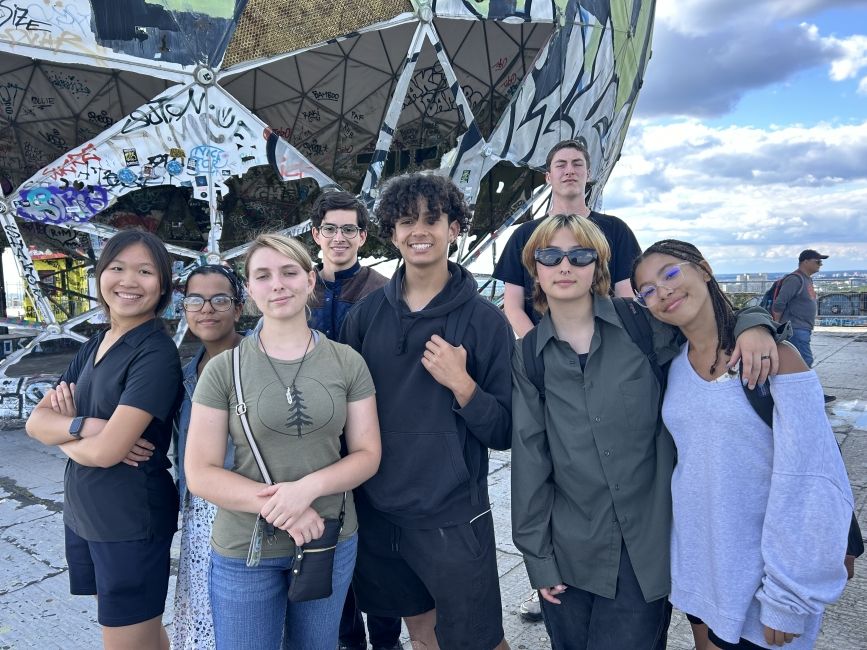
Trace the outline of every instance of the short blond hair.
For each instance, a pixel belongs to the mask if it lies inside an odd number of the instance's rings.
[[[522,252],[522,262],[534,281],[534,293],[533,300],[534,308],[541,313],[545,313],[548,308],[547,298],[539,285],[534,254],[537,249],[548,247],[558,230],[565,228],[571,232],[580,246],[596,250],[598,257],[595,263],[592,291],[599,295],[609,295],[611,283],[608,265],[611,255],[608,241],[600,229],[587,218],[574,214],[558,214],[544,218],[529,239]]]
[[[283,255],[299,264],[306,273],[310,273],[314,269],[313,261],[305,246],[295,239],[279,233],[261,233],[254,239],[246,253],[244,260],[245,275],[248,282],[250,278],[250,262],[254,253],[263,248],[269,248]]]

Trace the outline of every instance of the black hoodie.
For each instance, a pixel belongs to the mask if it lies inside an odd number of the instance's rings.
[[[501,310],[478,294],[473,276],[461,266],[449,262],[450,278],[444,288],[423,310],[411,312],[402,299],[401,288],[405,270],[402,266],[386,286],[377,290],[355,305],[346,317],[340,338],[363,355],[375,383],[382,442],[382,460],[377,474],[361,486],[362,497],[394,523],[408,528],[427,529],[465,523],[489,508],[487,486],[488,448],[507,449],[511,446],[511,354],[515,343],[512,331]],[[420,363],[426,343],[436,333],[453,345],[463,345],[467,352],[467,370],[478,386],[467,405],[461,409],[451,391],[438,383]]]

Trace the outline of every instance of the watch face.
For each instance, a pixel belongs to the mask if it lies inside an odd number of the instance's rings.
[[[80,437],[80,433],[82,428],[84,418],[80,416],[74,418],[70,424],[69,432],[72,436],[76,437]]]

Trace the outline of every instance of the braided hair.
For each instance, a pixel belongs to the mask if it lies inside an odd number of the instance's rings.
[[[710,279],[706,282],[713,309],[719,346],[727,355],[731,355],[735,344],[734,330],[736,321],[733,304],[728,297],[722,290],[713,275],[709,273]],[[656,242],[644,251],[633,263],[631,277],[632,288],[637,291],[636,282],[636,270],[640,263],[652,254],[664,254],[690,263],[705,271],[707,270],[700,265],[707,262],[701,252],[691,243],[673,239],[667,239]],[[710,369],[710,374],[715,375],[717,363],[716,358]]]

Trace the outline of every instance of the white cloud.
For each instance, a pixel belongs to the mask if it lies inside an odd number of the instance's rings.
[[[602,208],[628,221],[643,247],[668,236],[694,241],[711,259],[717,271],[786,270],[796,263],[798,251],[808,247],[831,254],[828,269],[867,268],[867,144],[867,123],[844,125],[785,126],[764,130],[748,126],[710,127],[692,118],[665,124],[636,120],[625,145],[623,155],[605,189]]]
[[[855,35],[841,38],[821,34],[819,28],[803,20],[819,10],[825,10],[835,5],[860,4],[852,0],[823,1],[817,0],[769,0],[759,3],[749,0],[661,0],[658,4],[654,34],[653,51],[638,109],[643,116],[665,115],[720,116],[730,112],[744,95],[753,90],[788,81],[801,71],[827,66],[829,77],[835,81],[854,80],[867,65],[867,36]],[[863,93],[866,82],[862,78],[858,91]]]

